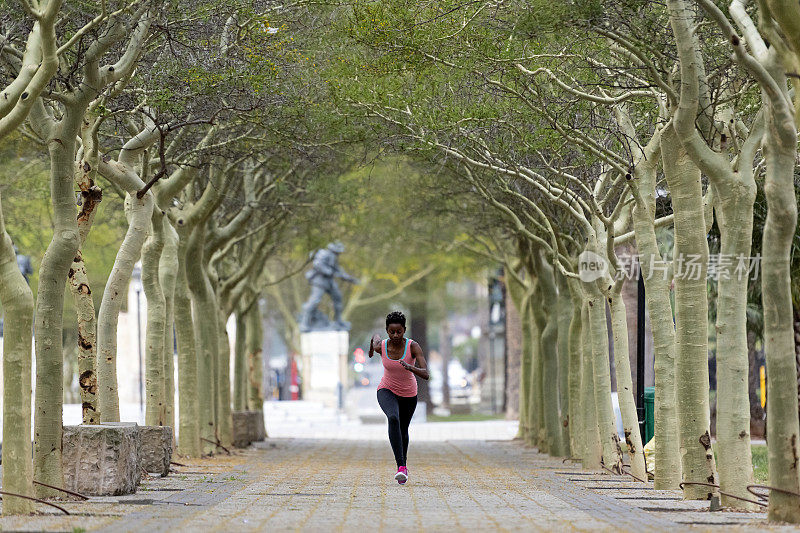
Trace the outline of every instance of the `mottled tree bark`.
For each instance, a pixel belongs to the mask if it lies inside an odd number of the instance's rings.
[[[159,277],[159,266],[164,245],[163,221],[161,212],[153,212],[151,229],[142,249],[142,283],[147,302],[147,315],[145,357],[145,393],[146,397],[145,424],[149,426],[161,426],[166,424],[166,413],[164,352],[166,324],[166,303]]]
[[[174,312],[175,316],[175,330],[178,352],[179,423],[178,444],[178,452],[189,457],[199,457],[201,453],[198,381],[198,353],[196,349],[190,292],[188,287],[186,269],[186,254],[190,229],[179,227],[178,258],[178,269],[176,275]]]
[[[175,344],[174,327],[174,306],[177,272],[179,267],[177,254],[178,236],[175,230],[165,217],[163,225],[164,229],[164,248],[162,252],[159,267],[159,278],[165,298],[165,314],[164,357],[165,424],[173,428],[173,437],[175,433],[175,381],[174,348]]]
[[[584,296],[581,313],[581,340],[582,348],[581,405],[584,409],[585,453],[583,460],[584,468],[599,470],[602,463],[603,448],[597,414],[594,373],[594,363],[592,325],[590,318],[590,299]]]
[[[126,199],[127,214],[129,215],[129,226],[122,244],[117,254],[116,259],[104,291],[98,316],[98,362],[99,402],[102,422],[120,422],[116,361],[118,317],[123,298],[126,296],[134,265],[140,254],[150,225],[154,202],[152,194],[148,193],[141,200],[128,195]]]
[[[213,453],[217,450],[213,443],[217,441],[217,385],[216,381],[218,360],[218,320],[216,302],[211,293],[210,286],[205,270],[205,263],[203,256],[205,229],[201,223],[194,228],[189,239],[186,258],[186,269],[188,285],[192,296],[192,313],[194,322],[196,347],[198,360],[197,368],[200,428],[200,436],[204,453]]]
[[[602,451],[602,462],[605,467],[617,473],[622,473],[622,452],[618,435],[611,398],[611,380],[609,364],[608,339],[608,333],[605,308],[605,301],[597,288],[588,284],[588,318],[590,323],[592,366],[592,373],[594,385],[594,400]],[[624,353],[622,358],[627,359]]]
[[[647,476],[642,440],[638,422],[638,417],[633,392],[633,385],[628,355],[628,339],[627,316],[626,308],[620,293],[616,293],[608,297],[611,315],[614,349],[618,355],[615,359],[615,371],[617,379],[617,393],[623,425],[623,433],[628,449],[631,473],[639,479],[646,480]]]
[[[764,133],[761,114],[754,121],[749,139],[745,140],[734,164],[729,161],[727,151],[718,152],[712,149],[698,131],[696,123],[705,124],[708,120],[697,116],[702,99],[706,98],[700,85],[705,83],[703,59],[698,39],[691,29],[691,15],[681,0],[672,0],[669,4],[671,21],[680,59],[681,83],[680,101],[673,119],[674,129],[688,155],[707,177],[714,196],[714,210],[721,237],[716,324],[717,356],[717,466],[723,506],[752,507],[749,503],[724,495],[729,493],[744,499],[750,495],[745,487],[753,482],[749,426],[749,407],[747,389],[747,342],[746,337],[747,273],[733,272],[737,262],[750,256],[753,220],[753,205],[756,189],[753,173],[753,159],[757,145]],[[731,261],[730,267],[723,263],[723,259]]]
[[[34,436],[34,479],[55,486],[63,486],[63,472],[61,462],[62,411],[63,384],[62,379],[63,361],[62,331],[65,284],[70,266],[78,250],[79,242],[73,185],[75,168],[76,138],[79,132],[84,107],[68,108],[62,120],[54,125],[47,139],[50,156],[50,187],[53,210],[53,236],[40,265],[35,317],[36,374]],[[54,496],[56,492],[37,485],[36,494],[42,496]]]
[[[636,131],[625,106],[615,106],[615,114],[618,123],[629,139],[628,146],[634,156],[633,180],[629,182],[635,204],[631,212],[633,226],[639,257],[640,274],[644,281],[646,306],[649,311],[651,332],[653,337],[655,397],[654,401],[655,487],[661,489],[677,489],[681,480],[681,461],[678,434],[678,425],[675,391],[675,334],[667,275],[663,259],[659,251],[655,230],[655,203],[656,173],[660,159],[661,129],[657,129],[644,148],[636,141]]]
[[[78,379],[82,408],[82,424],[97,424],[101,421],[97,398],[96,354],[96,318],[94,302],[84,261],[82,255],[82,249],[92,225],[97,208],[102,199],[102,191],[93,183],[97,170],[97,152],[94,148],[92,121],[85,118],[83,126],[83,156],[76,171],[76,182],[81,192],[81,210],[77,216],[80,247],[74,259],[68,275],[68,284],[76,307],[78,327]]]
[[[2,486],[4,490],[25,495],[33,495],[32,475],[33,469],[31,454],[31,361],[33,314],[34,304],[32,292],[18,267],[12,241],[6,232],[2,209],[0,205],[0,299],[4,312],[3,363],[3,451]],[[2,515],[28,514],[34,511],[33,503],[29,500],[3,495]]]
[[[684,481],[707,483],[716,483],[717,478],[709,431],[710,422],[707,339],[708,331],[708,308],[706,286],[708,251],[706,238],[700,172],[681,145],[673,127],[669,124],[662,133],[661,148],[665,175],[670,189],[675,220],[675,310],[676,332],[675,343],[676,365],[676,397],[683,477]],[[708,499],[713,491],[709,487],[685,485],[684,494],[685,499]],[[696,269],[687,268],[680,259],[695,258]]]
[[[791,274],[790,265],[791,249],[797,223],[797,207],[794,191],[794,176],[797,151],[797,134],[789,112],[770,101],[767,131],[763,148],[767,169],[764,189],[768,207],[762,242],[762,300],[764,311],[764,341],[767,371],[767,433],[770,485],[797,493],[800,492],[800,469],[798,463],[800,452],[800,423],[798,419],[797,374],[791,296]],[[800,507],[797,497],[771,490],[768,511],[769,520],[800,523]],[[780,87],[786,88],[785,75],[777,68],[772,68],[772,77],[783,82]]]

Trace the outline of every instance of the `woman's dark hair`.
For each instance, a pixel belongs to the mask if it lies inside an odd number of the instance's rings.
[[[386,320],[386,327],[388,328],[390,324],[400,324],[404,329],[406,326],[406,317],[402,312],[398,311],[393,311],[387,315]]]

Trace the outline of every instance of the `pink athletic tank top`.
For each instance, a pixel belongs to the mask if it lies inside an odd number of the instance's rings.
[[[381,358],[384,368],[384,374],[378,386],[378,390],[384,388],[389,390],[398,396],[405,397],[413,397],[417,395],[417,383],[416,376],[410,371],[405,369],[399,362],[404,359],[406,363],[412,364],[413,358],[410,353],[411,339],[407,339],[402,357],[398,360],[390,359],[387,353],[386,346],[387,340],[383,340],[381,344]]]

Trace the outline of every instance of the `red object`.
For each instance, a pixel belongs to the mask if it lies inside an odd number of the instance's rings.
[[[298,374],[297,365],[293,354],[291,358],[290,369],[290,386],[291,400],[295,401],[299,399],[299,393]]]
[[[366,359],[364,351],[362,348],[356,348],[354,351],[354,359],[356,363],[362,363],[362,364],[366,362]]]

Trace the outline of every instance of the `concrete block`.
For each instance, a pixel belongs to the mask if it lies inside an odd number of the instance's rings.
[[[117,424],[65,426],[62,439],[62,463],[64,471],[65,488],[90,496],[104,496],[133,494],[141,479],[140,459],[141,443],[139,428],[135,423],[115,423]]]
[[[141,454],[140,458],[141,466],[146,472],[159,474],[162,477],[166,477],[169,472],[170,465],[173,448],[172,428],[167,426],[141,426],[139,429],[141,437]]]

